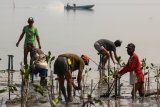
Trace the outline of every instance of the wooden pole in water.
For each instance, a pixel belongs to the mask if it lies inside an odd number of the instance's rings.
[[[10,99],[10,91],[11,79],[10,70],[14,71],[13,70],[13,55],[8,55],[8,80],[9,94],[9,101]]]
[[[110,86],[110,78],[109,80],[110,72],[110,56],[108,59],[108,89]],[[109,89],[108,92],[109,94]]]
[[[90,94],[92,97],[93,87],[93,78],[91,81],[91,90]]]
[[[0,107],[2,107],[3,102],[3,98],[2,96],[1,103]]]
[[[93,86],[93,78],[91,81],[91,86],[90,95],[88,99],[89,103],[90,102],[92,98]],[[91,103],[90,106],[91,107]]]
[[[158,74],[159,76],[158,68],[157,71],[157,102],[159,99],[159,79]]]
[[[82,82],[83,86],[81,87],[83,87],[81,93],[81,97],[80,95],[81,98],[79,99],[82,99],[82,105],[84,105],[84,86],[85,88],[84,81],[84,74],[82,77]]]
[[[148,88],[148,93],[150,93],[150,76],[149,78],[150,74],[149,69],[148,71],[148,86],[147,90]]]
[[[102,57],[103,59],[103,57],[100,53],[100,59],[99,66],[101,66],[97,69],[99,69],[100,81],[100,85],[102,82],[102,75],[103,63],[102,65],[103,61]]]
[[[134,76],[134,81],[133,88],[134,86],[133,90],[134,88],[133,92],[134,90],[133,95],[133,100],[134,102],[136,97],[135,88],[135,74]]]
[[[10,88],[10,74],[9,69],[10,71],[10,56],[8,54],[8,88]],[[8,93],[9,97],[9,101],[10,99],[10,89],[9,90],[9,95]]]
[[[25,106],[24,105],[24,99],[23,101],[24,95],[23,97],[24,89],[24,80],[23,75],[21,75],[22,79],[21,84],[21,107]],[[21,64],[21,69],[23,69],[23,66],[21,61],[20,66]]]
[[[115,81],[115,101],[117,98],[117,76],[116,74]],[[116,72],[115,68],[114,66],[114,70],[116,73],[117,75],[117,70]]]
[[[117,78],[117,85],[118,91],[117,89],[118,92],[117,93],[119,97],[121,94],[121,89],[120,78]],[[117,71],[116,69],[117,73],[119,72],[119,68],[120,68],[119,64],[117,64]]]

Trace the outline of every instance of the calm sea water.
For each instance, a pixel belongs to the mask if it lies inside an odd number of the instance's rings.
[[[114,41],[117,39],[122,39],[123,43],[121,47],[117,48],[117,52],[125,62],[128,58],[125,47],[130,42],[135,43],[136,47],[136,51],[139,55],[140,59],[147,58],[148,62],[152,62],[156,64],[160,64],[159,57],[160,50],[159,48],[160,44],[159,40],[160,30],[159,31],[160,23],[160,1],[158,0],[77,0],[68,1],[64,0],[0,0],[0,38],[0,58],[3,58],[0,62],[0,69],[7,69],[8,58],[8,54],[14,54],[14,69],[19,69],[20,65],[19,64],[23,59],[23,45],[24,37],[17,49],[16,44],[22,31],[23,26],[27,24],[28,17],[34,17],[35,21],[35,26],[38,27],[42,49],[46,52],[51,51],[53,55],[57,56],[59,54],[67,52],[71,52],[80,55],[83,53],[88,54],[94,61],[98,62],[99,58],[93,46],[94,42],[99,39],[104,38]],[[79,10],[73,11],[67,11],[63,8],[68,2],[71,4],[76,3],[77,5],[90,4],[96,4],[92,11]]]
[[[35,26],[38,27],[41,44],[44,51],[45,52],[51,51],[53,55],[57,56],[57,55],[68,52],[75,53],[79,55],[84,54],[88,54],[92,59],[98,63],[99,57],[93,46],[94,42],[99,39],[104,38],[114,41],[117,39],[122,39],[123,43],[121,47],[117,48],[117,52],[122,58],[125,62],[129,59],[125,48],[127,44],[131,42],[135,43],[136,47],[136,51],[141,59],[146,58],[149,63],[152,62],[156,64],[160,64],[159,56],[160,52],[159,45],[160,47],[160,29],[160,1],[158,0],[0,0],[0,58],[3,58],[0,62],[0,69],[7,69],[8,59],[7,55],[12,54],[14,55],[14,69],[19,69],[20,67],[19,63],[23,60],[23,45],[24,37],[17,49],[16,44],[22,31],[23,26],[27,24],[28,17],[34,17],[35,21]],[[96,4],[91,11],[80,10],[72,11],[74,10],[68,11],[64,10],[64,6],[68,2],[71,4],[76,3],[77,5]],[[91,66],[95,66],[95,64],[91,62]]]

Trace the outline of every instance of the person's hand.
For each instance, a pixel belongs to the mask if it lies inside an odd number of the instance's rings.
[[[119,64],[121,60],[121,56],[117,57],[117,61]]]
[[[78,86],[73,89],[77,90],[82,90],[82,87],[80,86]]]
[[[117,73],[113,75],[113,78],[117,78],[115,77],[119,78],[122,76],[118,73]]]
[[[78,85],[73,84],[73,88],[76,90],[81,90],[83,88],[80,86],[76,86]]]
[[[41,45],[39,45],[39,49],[41,49]]]
[[[19,46],[19,42],[17,42],[16,44],[17,48]]]
[[[82,86],[81,85],[77,87],[77,90],[82,90]]]
[[[113,63],[115,66],[116,63],[113,59]]]

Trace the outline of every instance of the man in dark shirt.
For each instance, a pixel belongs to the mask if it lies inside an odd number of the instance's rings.
[[[104,62],[102,66],[103,67],[104,67],[109,57],[111,57],[112,60],[114,64],[116,63],[114,59],[116,59],[117,63],[119,58],[117,55],[116,51],[116,47],[120,47],[122,42],[119,40],[117,40],[114,42],[111,41],[106,39],[101,39],[97,41],[94,43],[94,45],[95,49],[101,54],[103,55],[103,62]],[[114,53],[114,58],[113,57],[112,52]]]
[[[79,55],[68,53],[60,55],[59,55],[57,59],[55,60],[54,67],[54,73],[57,74],[60,88],[61,91],[64,96],[66,102],[69,102],[73,100],[72,95],[72,85],[73,87],[73,88],[77,90],[81,90],[81,86],[82,74],[84,67],[84,66],[89,64],[89,57],[85,55],[80,56],[82,57],[77,56]],[[72,80],[72,72],[78,70],[77,80],[78,84],[78,86],[76,85],[75,84]],[[66,93],[64,83],[65,78],[67,81],[67,95]]]

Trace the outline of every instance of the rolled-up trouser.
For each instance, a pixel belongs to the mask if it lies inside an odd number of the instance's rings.
[[[101,46],[98,42],[95,42],[94,45],[95,49],[99,52],[105,47]]]
[[[131,93],[133,97],[134,96],[138,90],[139,94],[140,95],[138,96],[143,97],[144,93],[144,82],[139,82],[135,83],[135,88],[134,86]]]

